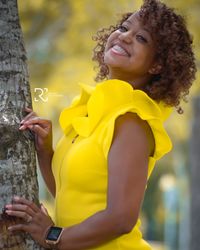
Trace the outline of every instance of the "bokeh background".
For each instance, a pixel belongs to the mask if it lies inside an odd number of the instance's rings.
[[[28,61],[30,76],[30,82],[34,109],[39,115],[47,118],[53,120],[54,146],[61,135],[61,130],[58,122],[59,114],[64,107],[68,106],[73,97],[79,93],[79,87],[78,83],[81,82],[94,85],[94,78],[96,73],[94,69],[95,64],[91,61],[92,55],[92,51],[95,45],[92,37],[98,29],[114,24],[119,18],[120,14],[138,9],[142,2],[141,0],[53,0],[18,0],[21,23],[28,55]],[[141,214],[143,224],[142,228],[145,238],[154,245],[154,249],[164,250],[189,250],[189,245],[190,177],[189,146],[193,117],[193,112],[192,105],[194,98],[200,94],[200,77],[198,71],[197,78],[191,90],[187,104],[181,104],[185,112],[180,116],[175,110],[166,124],[167,129],[172,139],[174,145],[173,150],[158,163],[149,182]],[[162,1],[173,7],[187,18],[188,27],[194,38],[194,49],[198,67],[200,66],[200,14],[200,0],[167,0]],[[51,214],[53,209],[53,199],[46,189],[39,172],[40,197],[48,208]]]

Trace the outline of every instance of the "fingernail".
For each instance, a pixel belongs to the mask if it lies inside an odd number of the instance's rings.
[[[12,231],[12,227],[10,227],[6,228],[10,231]]]
[[[34,127],[34,125],[29,125],[27,126],[31,131]]]
[[[21,198],[18,196],[14,196],[13,199],[15,200],[19,200]]]
[[[25,120],[23,120],[19,123],[21,124],[24,123]]]
[[[19,130],[22,130],[26,127],[23,125],[19,127]]]
[[[12,207],[13,206],[9,204],[4,207],[7,209],[8,209]],[[7,210],[6,209],[6,211],[7,211]]]
[[[26,106],[25,110],[31,110],[31,108],[27,107]]]

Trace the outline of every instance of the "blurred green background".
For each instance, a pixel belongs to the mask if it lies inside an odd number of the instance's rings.
[[[95,74],[94,65],[91,59],[95,42],[92,41],[92,37],[98,29],[114,24],[119,18],[120,14],[135,10],[141,5],[142,0],[61,0],[57,1],[53,0],[18,0],[21,23],[28,55],[28,61],[30,76],[30,82],[34,109],[39,115],[47,118],[53,120],[54,146],[61,135],[61,131],[58,122],[59,115],[61,110],[68,105],[74,96],[79,93],[79,88],[78,83],[82,82],[90,84],[95,84],[94,79]],[[166,125],[174,145],[173,151],[163,158],[157,165],[148,185],[148,189],[146,193],[141,216],[143,224],[142,230],[146,239],[155,243],[154,249],[180,250],[189,250],[188,245],[189,205],[190,194],[189,189],[189,170],[188,141],[191,133],[192,109],[192,101],[195,96],[199,95],[200,89],[200,76],[198,71],[196,80],[191,90],[188,103],[182,105],[185,112],[183,116],[174,111]],[[200,14],[200,0],[167,0],[162,2],[164,2],[178,10],[178,12],[184,15],[188,23],[188,27],[194,38],[194,48],[198,66],[200,66]],[[45,187],[39,173],[40,197],[52,213],[53,201]]]

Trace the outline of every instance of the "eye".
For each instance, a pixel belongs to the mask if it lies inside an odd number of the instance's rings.
[[[137,35],[136,37],[139,42],[146,43],[148,42],[146,38],[145,37],[141,35]]]
[[[127,32],[128,30],[129,29],[125,26],[124,25],[120,25],[118,29],[120,32]]]

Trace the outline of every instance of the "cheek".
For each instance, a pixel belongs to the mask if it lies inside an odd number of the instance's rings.
[[[142,45],[139,49],[139,46],[135,51],[135,57],[138,61],[139,62],[142,64],[148,65],[152,64],[154,56],[154,54],[151,48],[144,48]]]
[[[137,72],[142,74],[146,74],[151,67],[153,63],[152,54],[147,51],[143,48],[142,47],[140,51],[138,47],[134,52],[134,56],[130,58],[129,64],[130,63],[132,69],[137,71]]]
[[[110,50],[112,46],[113,42],[115,39],[115,35],[113,32],[108,38],[105,46],[103,60],[104,58],[104,63],[107,64],[109,64],[110,60]]]
[[[151,52],[146,54],[146,65],[148,69],[153,65],[154,59],[154,53],[152,53],[152,50]]]
[[[118,31],[115,31],[112,33],[111,34],[108,38],[106,43],[105,50],[106,51],[111,48],[114,41],[118,36]]]

